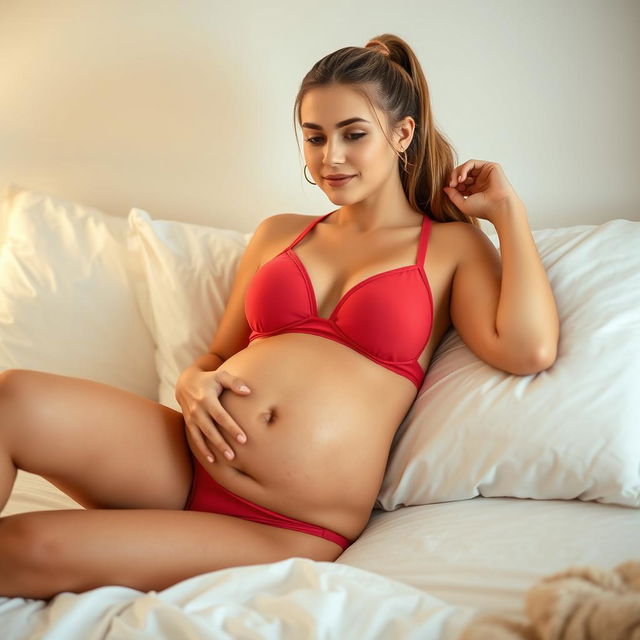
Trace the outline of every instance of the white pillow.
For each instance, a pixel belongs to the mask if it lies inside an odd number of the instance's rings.
[[[389,511],[402,506],[461,500],[478,496],[593,500],[638,507],[640,502],[640,279],[640,223],[618,219],[598,226],[588,225],[532,231],[556,298],[562,326],[558,358],[552,367],[536,375],[518,376],[501,371],[480,360],[462,341],[453,327],[447,332],[433,356],[422,388],[396,434],[376,506]],[[223,313],[238,262],[251,234],[168,221],[152,221],[146,213],[134,209],[129,217],[130,227],[147,274],[146,315],[158,344],[158,370],[161,378],[160,401],[180,411],[175,399],[175,382],[180,371],[206,350]],[[497,247],[498,234],[487,234]]]
[[[224,312],[239,261],[252,234],[195,224],[168,220],[153,220],[147,212],[135,208],[130,211],[129,221],[128,247],[142,266],[146,277],[136,284],[141,311],[156,343],[156,362],[159,379],[158,400],[163,404],[181,412],[181,408],[175,399],[175,386],[180,373],[197,358],[206,353]]]
[[[618,219],[601,224],[532,231],[554,293],[561,321],[558,358],[552,367],[536,375],[518,376],[502,372],[476,358],[451,327],[434,354],[423,387],[395,435],[385,475],[376,504],[389,512],[398,507],[469,499],[477,496],[546,499],[578,499],[640,507],[640,222]],[[487,235],[498,246],[496,233]]]
[[[0,370],[12,368],[31,369],[85,378],[104,383],[156,400],[158,379],[154,359],[154,343],[139,311],[132,280],[140,275],[126,248],[127,221],[83,205],[63,200],[51,195],[9,184],[4,193],[0,227],[5,241],[0,252]]]

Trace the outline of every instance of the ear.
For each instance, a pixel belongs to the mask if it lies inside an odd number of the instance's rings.
[[[406,150],[411,143],[415,130],[415,121],[411,116],[407,116],[399,122],[396,128],[396,145],[399,151]]]

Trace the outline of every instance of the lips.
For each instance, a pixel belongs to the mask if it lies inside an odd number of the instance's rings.
[[[326,177],[325,179],[327,183],[331,186],[341,186],[348,183],[351,179],[355,177],[355,176],[351,175],[353,176],[346,176],[338,179],[334,179]]]

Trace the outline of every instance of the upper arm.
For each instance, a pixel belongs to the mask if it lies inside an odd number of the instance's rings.
[[[459,225],[459,259],[453,278],[450,309],[452,323],[467,346],[480,358],[495,367],[515,374],[523,374],[527,372],[522,355],[506,351],[499,342],[495,323],[502,279],[502,266],[499,252],[491,241],[481,229],[470,223],[450,223]]]
[[[252,278],[261,265],[265,247],[275,239],[276,235],[282,233],[282,224],[294,214],[276,214],[266,218],[259,223],[244,251],[237,267],[229,297],[217,330],[214,335],[209,347],[209,352],[217,354],[226,360],[247,346],[251,330],[246,319],[244,307],[245,297],[248,286]]]

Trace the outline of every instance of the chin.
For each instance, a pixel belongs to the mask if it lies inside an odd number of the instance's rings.
[[[352,197],[351,198],[336,196],[335,194],[331,195],[327,194],[328,199],[334,204],[342,206],[352,204],[358,200]]]
[[[356,202],[359,198],[353,191],[339,190],[334,190],[328,189],[323,191],[327,197],[333,202],[347,203],[351,203]]]

